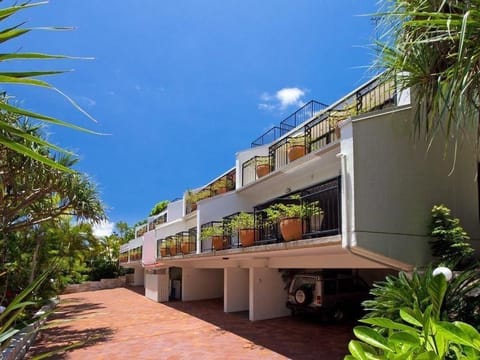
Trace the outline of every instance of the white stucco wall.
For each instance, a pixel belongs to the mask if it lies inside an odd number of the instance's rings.
[[[168,269],[161,269],[156,271],[158,273],[145,273],[145,296],[150,299],[157,302],[164,302],[168,301],[169,289],[169,284]]]
[[[150,231],[144,234],[144,238],[142,256],[142,262],[147,265],[150,264],[155,263],[156,257],[156,253],[157,249],[156,248],[155,231]]]
[[[285,304],[287,294],[285,288],[284,290],[285,285],[281,277],[281,273],[277,269],[261,268],[253,268],[255,267],[249,269],[249,319],[252,321],[275,318],[289,315],[289,311]]]
[[[170,222],[180,218],[183,216],[183,199],[169,203],[167,206],[167,222]]]
[[[353,178],[355,214],[353,219],[354,237],[358,246],[415,265],[423,264],[429,260],[430,252],[427,235],[432,205],[443,203],[451,209],[455,217],[459,217],[466,231],[475,239],[480,236],[477,185],[475,178],[477,171],[477,162],[475,153],[471,145],[464,141],[458,153],[454,173],[448,176],[453,164],[451,153],[444,159],[444,138],[440,136],[427,153],[427,144],[419,139],[414,141],[411,130],[412,112],[408,107],[400,111],[353,121],[353,156],[346,161],[353,161]]]
[[[223,269],[197,269],[188,267],[184,267],[182,270],[182,300],[186,301],[208,299],[219,298],[223,296]]]
[[[249,270],[235,267],[236,268],[224,268],[224,311],[229,312],[244,311],[249,310]]]
[[[237,152],[236,157],[236,189],[242,187],[242,164],[250,159],[255,156],[269,156],[269,145],[260,146],[252,148]]]

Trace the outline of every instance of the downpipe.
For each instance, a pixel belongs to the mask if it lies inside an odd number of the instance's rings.
[[[365,255],[354,250],[356,246],[352,246],[352,235],[350,235],[354,232],[354,228],[350,229],[350,221],[351,215],[354,211],[352,208],[349,212],[348,201],[351,196],[349,189],[347,185],[347,154],[343,153],[339,153],[336,155],[339,159],[340,157],[342,174],[341,179],[341,185],[343,190],[342,203],[342,208],[344,209],[345,215],[343,217],[343,221],[345,225],[345,232],[342,232],[342,243],[342,247],[350,254],[354,256],[360,257],[367,260],[372,261],[385,266],[388,268],[397,270],[401,271],[405,271],[405,269],[380,260]],[[346,242],[343,242],[344,238]]]

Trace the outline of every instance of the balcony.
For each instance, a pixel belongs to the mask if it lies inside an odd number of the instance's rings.
[[[129,261],[129,257],[128,250],[127,252],[123,252],[119,254],[119,263],[127,263]]]
[[[129,261],[131,262],[136,261],[140,261],[142,258],[143,247],[141,246],[133,249],[129,250]]]
[[[396,105],[396,85],[392,82],[384,82],[378,77],[325,109],[321,103],[310,102],[280,123],[280,127],[274,131],[274,135],[279,135],[279,140],[273,143],[269,148],[268,157],[262,157],[256,156],[242,163],[242,187],[257,180],[266,174],[267,169],[271,172],[278,170],[309,153],[314,152],[340,139],[339,122],[350,117]],[[266,144],[265,140],[270,138],[267,132],[252,143],[252,147]],[[259,170],[258,164],[262,165]]]
[[[189,254],[196,253],[196,228],[193,228],[188,231],[183,231],[171,236],[166,237],[165,239],[161,239],[157,240],[157,258],[162,258],[175,256],[180,255],[185,255]]]
[[[201,225],[201,250],[202,252],[222,250],[230,248],[230,242],[231,238],[228,230],[225,223],[222,221],[213,221]]]
[[[154,230],[156,227],[157,226],[167,222],[167,213],[165,212],[164,214],[158,215],[154,217],[148,219],[148,231]]]
[[[267,144],[271,143],[279,138],[302,123],[306,121],[322,111],[327,105],[317,101],[313,100],[304,105],[299,109],[289,116],[280,122],[280,126],[275,126],[262,135],[251,143],[251,147],[261,146]]]
[[[328,181],[300,191],[275,199],[263,204],[257,205],[254,209],[257,225],[258,232],[255,241],[255,245],[261,245],[286,241],[283,237],[278,223],[272,223],[267,216],[267,209],[272,205],[281,203],[286,204],[295,203],[305,207],[315,202],[323,213],[311,215],[303,218],[300,224],[301,228],[301,239],[316,238],[326,236],[336,235],[341,233],[341,216],[340,193],[340,177]]]
[[[185,197],[186,203],[186,214],[189,214],[197,209],[197,203],[202,200],[225,193],[231,191],[235,190],[236,186],[236,170],[234,169],[226,174],[216,179],[202,188],[196,191],[188,190]]]
[[[314,212],[304,211],[307,215],[297,221],[300,227],[298,236],[294,240],[314,238],[341,234],[340,176],[327,181],[256,206],[253,213],[241,213],[245,215],[250,214],[252,220],[246,221],[253,224],[241,230],[235,222],[239,213],[229,215],[220,220],[206,223],[201,226],[202,252],[214,251],[245,247],[245,241],[240,239],[243,230],[254,230],[250,233],[254,236],[253,246],[290,241],[283,236],[280,227],[279,222],[273,221],[267,215],[272,206],[276,204],[294,204],[305,210],[314,208],[321,211]]]

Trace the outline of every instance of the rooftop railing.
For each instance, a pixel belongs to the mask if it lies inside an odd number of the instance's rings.
[[[381,77],[377,77],[360,88],[354,91],[325,109],[325,105],[317,102],[310,102],[282,122],[277,132],[280,139],[272,144],[269,148],[270,171],[278,170],[295,160],[311,152],[316,151],[336,141],[340,138],[339,122],[350,117],[396,105],[396,85],[393,81],[385,82]],[[253,171],[256,159],[253,157],[242,164],[242,170],[246,171],[246,175],[242,173],[242,186],[252,182],[259,178]],[[252,147],[265,144],[263,136],[253,142]],[[315,117],[300,127],[298,126],[312,117]]]
[[[317,114],[323,109],[327,107],[328,105],[322,103],[314,100],[311,100],[286,118],[280,122],[280,126],[275,126],[270,129],[252,142],[251,147],[261,146],[272,142],[284,135],[288,132]]]

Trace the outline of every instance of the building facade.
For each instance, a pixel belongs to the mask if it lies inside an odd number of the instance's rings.
[[[180,200],[171,202],[163,213],[148,219],[148,223],[136,230],[136,237],[122,247],[121,266],[134,268],[134,284],[145,286],[145,296],[155,301],[163,302],[175,299],[184,301],[223,297],[225,312],[248,311],[250,320],[259,320],[287,315],[285,274],[296,270],[319,269],[353,269],[369,281],[381,279],[385,274],[424,265],[430,260],[428,229],[432,205],[443,203],[451,208],[473,239],[480,239],[479,203],[477,180],[478,158],[473,144],[463,143],[456,156],[455,171],[451,173],[454,160],[445,151],[444,140],[428,145],[412,137],[413,110],[410,104],[410,91],[397,91],[396,85],[375,78],[329,106],[311,101],[253,142],[251,148],[236,153],[236,165],[203,187],[185,192]],[[283,209],[291,205],[297,205],[304,209],[293,240],[284,231],[284,225],[273,219],[271,209]],[[246,217],[251,236],[247,243],[244,229],[238,226],[238,213]]]

